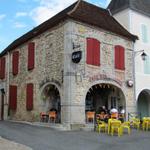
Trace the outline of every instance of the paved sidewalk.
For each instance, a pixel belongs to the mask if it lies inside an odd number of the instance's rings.
[[[28,147],[21,144],[16,143],[2,138],[0,136],[0,150],[32,150],[32,149]]]

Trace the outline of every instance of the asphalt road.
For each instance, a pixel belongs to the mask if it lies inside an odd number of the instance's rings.
[[[121,137],[115,136],[111,136],[105,133],[101,133],[99,134],[95,132],[79,131],[55,131],[49,128],[33,126],[25,124],[9,122],[5,121],[0,121],[0,136],[9,140],[15,141],[15,142],[23,144],[33,148],[33,150],[146,150],[150,149],[150,131],[142,131],[132,130],[131,135],[129,135],[126,133],[122,136]]]

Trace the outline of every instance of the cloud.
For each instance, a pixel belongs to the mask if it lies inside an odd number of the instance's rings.
[[[25,28],[27,25],[23,23],[19,22],[15,22],[14,24],[14,28]]]
[[[55,14],[56,13],[51,10],[51,11],[46,7],[41,7],[43,6],[39,7],[38,7],[32,10],[32,13],[31,11],[30,15],[37,25],[45,21]]]
[[[77,0],[64,0],[66,1],[60,0],[35,0],[33,1],[39,2],[39,6],[33,9],[30,14],[30,17],[35,21],[36,25],[38,25],[43,22],[45,21],[59,12]]]
[[[25,12],[17,12],[16,15],[16,17],[23,17],[29,15]]]
[[[23,3],[27,2],[27,0],[17,0],[18,2],[22,2]]]
[[[0,21],[6,17],[6,15],[4,14],[0,14]]]

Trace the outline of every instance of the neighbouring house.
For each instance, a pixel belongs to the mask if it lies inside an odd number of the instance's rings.
[[[60,123],[67,126],[70,130],[74,126],[78,125],[81,126],[86,124],[86,115],[87,111],[97,111],[101,106],[105,105],[107,109],[123,107],[127,113],[135,110],[134,84],[131,83],[134,79],[133,69],[134,43],[137,39],[137,36],[131,34],[116,21],[110,14],[108,10],[96,6],[81,0],[76,2],[56,15],[19,38],[10,44],[0,55],[0,71],[1,103],[1,117],[5,119],[32,121],[38,121],[40,112],[47,112],[51,110],[57,110],[57,116],[56,123]]]
[[[136,34],[139,38],[140,39],[135,42],[134,48],[135,70],[135,85],[136,83],[135,90],[136,97],[135,101],[137,106],[137,112],[141,113],[141,117],[148,116],[150,116],[150,1],[148,0],[112,0],[109,5],[108,7],[113,15],[119,22],[121,24],[130,32],[133,34]],[[146,56],[143,61],[141,58],[141,54],[142,56],[146,55]]]

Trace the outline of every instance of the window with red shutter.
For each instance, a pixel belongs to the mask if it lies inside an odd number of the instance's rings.
[[[120,46],[121,45],[116,45],[115,48],[115,69],[117,69],[124,70],[125,68],[125,52],[124,47]]]
[[[0,58],[0,79],[4,79],[5,77],[5,57],[1,57],[3,58]]]
[[[18,109],[17,108],[17,86],[13,85],[10,85],[9,90],[9,109],[14,110]]]
[[[91,38],[87,38],[87,53],[86,57],[87,55],[86,62],[86,63],[91,65],[100,66],[100,43],[97,39]]]
[[[26,94],[26,109],[28,110],[32,110],[33,108],[33,85],[34,84],[30,83],[28,85],[27,83]]]
[[[34,69],[34,59],[35,55],[34,57],[35,49],[35,43],[34,42],[30,42],[29,44],[28,42],[28,70],[30,70]]]
[[[13,75],[17,75],[18,74],[19,60],[19,51],[15,51],[14,53],[13,51],[12,60],[12,71]]]

